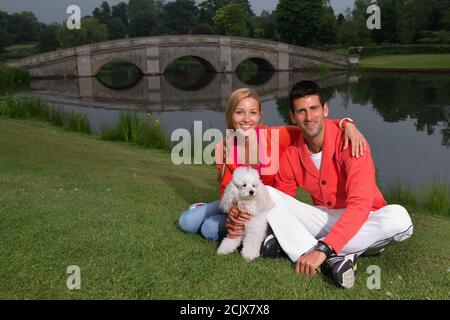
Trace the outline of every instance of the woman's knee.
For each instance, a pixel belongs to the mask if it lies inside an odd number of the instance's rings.
[[[201,232],[202,236],[209,240],[217,241],[221,240],[225,237],[226,233],[226,216],[224,215],[215,215],[205,219],[201,227]]]
[[[198,220],[194,211],[195,210],[187,210],[181,214],[178,220],[178,224],[181,229],[186,232],[192,233],[196,233],[199,231],[201,224]]]

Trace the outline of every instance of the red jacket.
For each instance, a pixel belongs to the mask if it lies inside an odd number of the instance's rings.
[[[278,157],[285,151],[287,147],[297,140],[298,136],[301,134],[301,130],[295,126],[282,126],[278,127],[258,126],[257,130],[263,129],[267,129],[267,137],[266,135],[268,156],[271,156],[270,152],[273,139],[272,130],[279,130],[279,153]],[[224,171],[222,176],[223,161],[218,160],[217,156],[223,154],[223,140],[216,145],[216,165],[216,166],[221,177],[219,186],[220,198],[221,198],[226,187],[232,179],[232,175],[235,169],[239,166],[234,159],[229,156],[226,162]],[[260,177],[262,182],[266,185],[273,185],[275,174],[261,174]],[[252,167],[258,169],[257,165]]]
[[[376,184],[375,175],[375,169],[371,154],[370,146],[364,156],[358,159],[351,156],[351,146],[342,151],[344,140],[344,133],[333,121],[325,120],[325,135],[322,150],[322,157],[320,171],[316,168],[312,160],[303,136],[299,135],[297,142],[288,148],[280,158],[280,168],[274,182],[274,187],[287,194],[295,197],[298,188],[302,188],[311,195],[314,205],[335,209],[342,208],[347,208],[323,241],[329,244],[338,254],[345,245],[359,230],[366,221],[371,211],[374,211],[386,206],[386,202]]]
[[[291,144],[296,142],[301,133],[300,127],[294,126],[288,126],[270,127],[262,125],[257,127],[258,130],[263,129],[267,129],[267,137],[266,135],[268,156],[271,156],[270,152],[272,143],[274,141],[272,131],[275,130],[279,130],[279,150],[278,157],[280,157],[283,153]],[[219,188],[220,198],[221,198],[226,187],[232,179],[232,175],[234,171],[238,166],[231,157],[226,161],[226,166],[222,175],[223,160],[217,156],[223,154],[223,141],[220,141],[216,146],[215,152],[216,156],[216,164],[219,174]],[[260,177],[263,183],[272,187],[276,173],[273,174],[261,174]],[[341,120],[337,119],[338,120],[330,120],[338,127]]]

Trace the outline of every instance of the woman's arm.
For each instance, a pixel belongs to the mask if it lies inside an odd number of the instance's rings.
[[[367,150],[367,145],[366,140],[362,133],[361,133],[353,122],[344,122],[343,125],[345,133],[343,150],[347,149],[350,140],[351,143],[352,151],[352,157],[358,158],[364,154]]]

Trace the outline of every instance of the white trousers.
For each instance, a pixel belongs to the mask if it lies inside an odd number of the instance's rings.
[[[319,240],[327,236],[333,226],[343,213],[345,209],[330,209],[323,207],[317,207],[306,204],[268,185],[268,191],[276,206],[268,212],[268,222],[281,247],[292,261],[296,262],[299,257],[313,248]],[[379,253],[389,244],[405,240],[411,236],[413,232],[412,222],[406,209],[399,205],[388,205],[378,210],[370,213],[369,218],[351,240],[340,250],[339,255],[354,254],[358,256],[362,254],[369,255]]]

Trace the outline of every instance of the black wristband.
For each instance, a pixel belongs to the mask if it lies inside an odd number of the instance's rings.
[[[319,251],[324,253],[328,259],[333,253],[334,255],[334,251],[329,245],[322,241],[318,241],[318,242],[314,248],[315,251]]]

